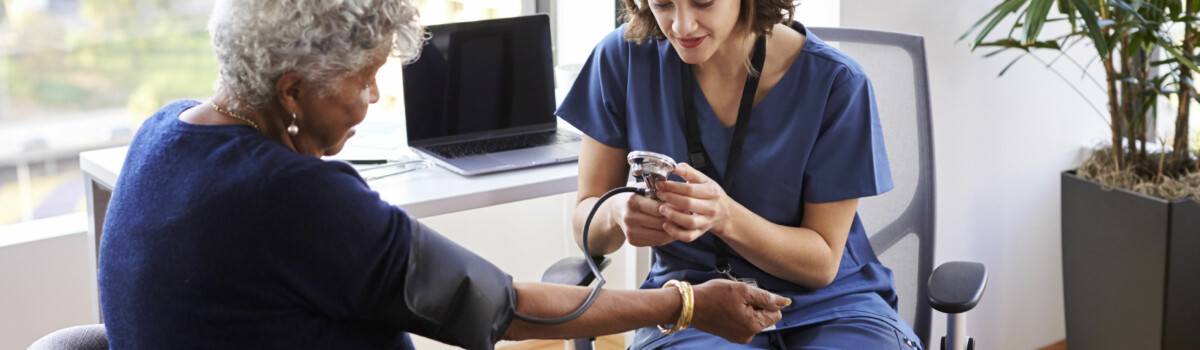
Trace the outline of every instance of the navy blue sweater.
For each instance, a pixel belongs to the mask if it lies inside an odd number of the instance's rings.
[[[199,103],[185,100],[165,107],[144,123],[131,145],[109,207],[101,241],[99,278],[103,315],[112,348],[412,348],[403,323],[408,311],[402,299],[405,269],[413,224],[403,211],[382,201],[348,165],[301,155],[245,125],[193,125],[178,120],[179,113]]]

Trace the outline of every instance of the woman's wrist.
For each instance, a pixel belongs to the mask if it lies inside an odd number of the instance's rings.
[[[667,327],[663,327],[661,324],[657,326],[661,332],[665,334],[672,334],[686,329],[690,327],[694,315],[695,305],[694,293],[690,283],[686,281],[670,280],[662,287],[665,289],[674,289],[679,293],[681,302],[679,310],[676,314],[676,320]]]
[[[628,202],[633,193],[620,193],[605,202],[601,211],[604,212],[606,225],[606,232],[618,236],[623,240],[626,236],[623,228],[622,221],[628,213]]]
[[[620,210],[620,206],[616,205],[622,201],[621,196],[627,194],[619,194],[605,201],[597,211],[589,229],[589,245],[592,255],[606,255],[616,251],[624,244],[624,234],[619,223],[619,216],[615,211]],[[583,213],[585,221],[587,212],[591,210],[598,200],[598,198],[594,198]]]
[[[719,212],[723,213],[722,216],[710,230],[712,233],[725,240],[732,240],[739,230],[736,229],[739,225],[740,220],[747,214],[748,210],[735,201],[728,197],[724,197],[719,203],[720,208]]]

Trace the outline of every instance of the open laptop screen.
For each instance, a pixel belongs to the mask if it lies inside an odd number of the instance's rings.
[[[431,38],[425,44],[419,59],[403,68],[407,132],[410,146],[460,140],[526,130],[551,129],[555,126],[551,44],[548,15],[540,15],[428,26]]]

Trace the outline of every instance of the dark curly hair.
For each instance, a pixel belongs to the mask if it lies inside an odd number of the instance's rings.
[[[737,21],[738,29],[747,29],[758,35],[769,33],[775,24],[782,23],[790,25],[793,19],[795,10],[795,2],[791,0],[740,0],[740,13]],[[624,35],[625,39],[640,44],[651,38],[658,40],[667,39],[654,18],[647,0],[623,0],[624,6],[621,17],[628,23]]]

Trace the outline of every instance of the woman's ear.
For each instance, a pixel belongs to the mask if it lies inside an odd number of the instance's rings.
[[[301,110],[299,102],[303,90],[308,87],[302,85],[304,78],[301,74],[294,71],[289,71],[276,80],[275,85],[277,99],[286,112],[290,114],[299,114]]]

